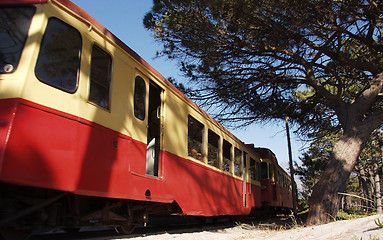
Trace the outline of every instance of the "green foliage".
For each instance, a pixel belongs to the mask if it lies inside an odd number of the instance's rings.
[[[337,220],[348,220],[352,219],[361,218],[369,216],[369,215],[364,212],[359,211],[349,210],[340,209],[337,214]]]
[[[378,217],[376,220],[375,218],[375,223],[378,227],[383,228],[383,223]]]
[[[369,240],[380,240],[380,238],[376,236],[369,236]],[[363,240],[363,238],[357,239],[359,238],[354,237],[353,240]]]
[[[341,102],[353,103],[369,85],[372,79],[383,70],[382,38],[383,25],[381,15],[382,5],[364,1],[335,1],[317,0],[289,1],[209,0],[192,1],[184,0],[154,0],[152,10],[144,17],[144,24],[164,46],[159,55],[179,60],[181,68],[191,81],[193,99],[206,106],[213,104],[221,108],[220,120],[243,121],[251,123],[256,120],[283,118],[286,114],[300,125],[302,132],[316,132],[324,125],[339,126],[334,107]],[[309,89],[310,93],[298,92],[303,89]]]

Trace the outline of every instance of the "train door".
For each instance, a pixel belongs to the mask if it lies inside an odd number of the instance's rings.
[[[162,106],[161,99],[161,95],[163,91],[160,87],[153,82],[150,82],[149,91],[149,97],[148,120],[147,142],[146,163],[146,175],[159,177],[159,166],[161,143],[161,104]]]
[[[270,178],[273,184],[272,185],[272,190],[273,200],[276,201],[277,199],[277,182],[276,169],[274,164],[270,164]]]
[[[247,154],[245,151],[243,154],[243,204],[244,208],[247,208]]]

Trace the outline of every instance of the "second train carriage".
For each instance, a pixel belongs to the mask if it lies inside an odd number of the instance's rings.
[[[252,210],[267,205],[278,207],[291,207],[291,191],[278,181],[288,178],[274,158],[267,158],[254,149],[245,145],[199,108],[135,53],[83,10],[67,0],[0,0],[1,16],[0,109],[0,200],[1,208],[8,210],[0,212],[0,228],[5,229],[23,227],[50,226],[75,227],[92,224],[122,226],[128,229],[140,222],[145,222],[150,214],[177,214],[204,216],[231,215],[247,215]],[[264,177],[260,167],[266,163],[270,170]],[[265,193],[277,188],[270,196]]]
[[[292,195],[292,187],[291,180],[289,176],[279,165],[277,159],[275,155],[271,150],[264,148],[254,148],[255,152],[257,153],[261,160],[261,175],[262,197],[262,204],[264,208],[278,212],[287,212],[293,208]]]

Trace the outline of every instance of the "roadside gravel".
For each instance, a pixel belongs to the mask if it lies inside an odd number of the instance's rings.
[[[378,227],[375,223],[375,219],[380,218],[383,222],[383,215],[374,215],[368,217],[350,220],[339,221],[317,226],[309,227],[301,227],[288,230],[269,230],[262,228],[262,225],[254,225],[242,224],[232,227],[221,229],[210,228],[196,229],[180,230],[176,230],[147,236],[143,235],[138,235],[127,238],[115,238],[115,240],[172,240],[176,239],[183,240],[201,240],[205,239],[212,240],[240,240],[244,239],[261,240],[282,240],[298,239],[302,240],[307,239],[314,239],[359,240],[383,240],[383,229]]]

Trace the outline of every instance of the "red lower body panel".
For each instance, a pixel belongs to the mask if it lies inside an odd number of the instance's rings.
[[[261,191],[259,187],[247,183],[246,190],[246,207],[244,201],[243,181],[167,152],[161,152],[160,161],[160,173],[158,178],[145,175],[146,153],[146,144],[135,140],[130,137],[83,119],[21,99],[6,99],[0,101],[0,181],[15,184],[61,190],[83,195],[161,202],[177,202],[185,214],[200,215],[248,214],[252,207],[261,207]],[[144,194],[150,190],[150,197]]]
[[[5,99],[0,101],[0,174],[1,172],[2,167],[3,168],[5,149],[9,140],[9,137],[16,110],[18,105],[18,100],[14,99]]]
[[[165,164],[164,168],[166,172],[164,174],[171,190],[183,211],[191,215],[226,215],[249,214],[252,207],[256,206],[261,207],[260,188],[246,183],[246,207],[244,201],[243,181],[232,177],[204,166],[200,164],[179,158],[169,153],[164,153]],[[249,189],[251,185],[252,190]]]
[[[262,189],[262,201],[264,205],[274,207],[288,208],[292,208],[292,192],[287,189],[282,187],[274,182],[270,180],[261,180],[262,185],[266,188]]]

